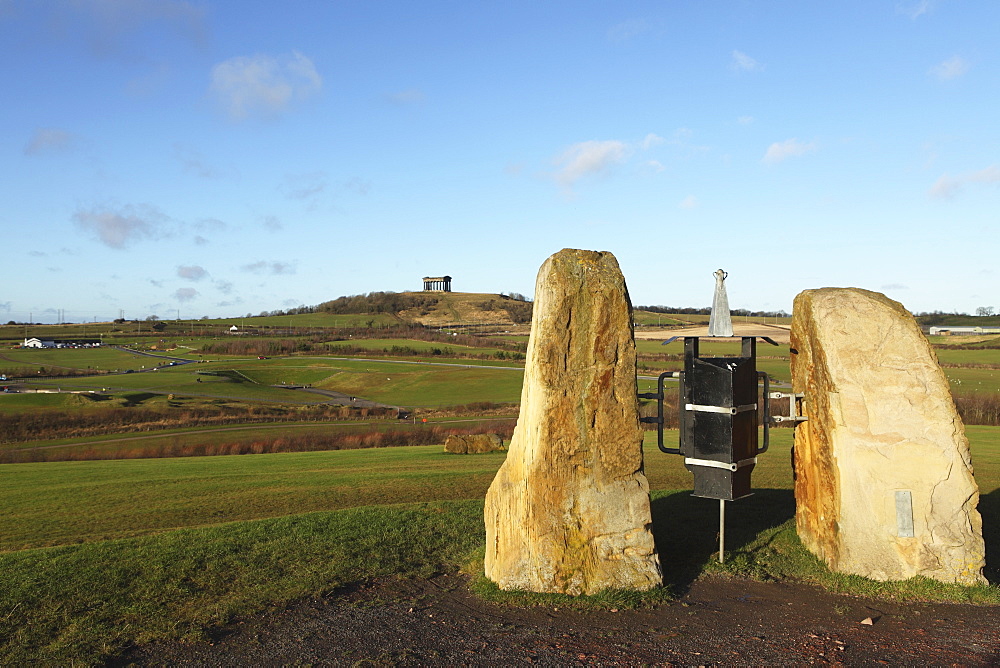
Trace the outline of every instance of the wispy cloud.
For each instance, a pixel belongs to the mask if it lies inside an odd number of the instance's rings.
[[[349,191],[359,195],[367,195],[371,188],[371,182],[356,176],[351,178],[346,182],[344,183],[344,187]]]
[[[323,82],[312,61],[297,51],[291,54],[275,57],[265,54],[235,57],[213,66],[210,89],[231,119],[238,121],[257,115],[268,117],[279,115],[294,104],[311,98],[322,90]]]
[[[198,265],[190,265],[188,266],[179,266],[177,270],[177,275],[181,278],[196,281],[200,280],[206,277],[209,273],[204,268]]]
[[[180,143],[174,143],[174,156],[182,166],[185,172],[191,173],[203,178],[213,179],[221,176],[221,172],[216,168],[205,161],[204,157],[197,151]]]
[[[929,191],[929,195],[936,198],[950,199],[957,195],[966,184],[978,183],[989,184],[1000,184],[1000,166],[993,165],[982,170],[967,173],[953,177],[946,174],[941,176],[932,186]]]
[[[241,267],[241,271],[257,274],[269,274],[273,275],[292,274],[296,273],[295,266],[291,263],[275,261],[270,262],[261,260]]]
[[[67,131],[56,128],[38,128],[34,132],[31,138],[24,148],[23,153],[30,156],[63,151],[70,149],[75,142],[74,136]]]
[[[39,3],[49,5],[52,23],[56,25],[73,25],[73,34],[81,36],[92,54],[101,58],[115,57],[136,58],[136,50],[143,50],[145,46],[137,43],[150,26],[164,27],[170,32],[195,45],[203,45],[207,33],[204,9],[186,0],[73,0],[59,3]]]
[[[608,31],[607,36],[609,41],[620,44],[628,42],[649,30],[649,25],[647,21],[640,19],[633,19],[624,21],[613,26]]]
[[[737,118],[737,123],[740,125],[749,125],[755,122],[755,118],[751,116],[745,115],[746,116],[741,116]]]
[[[817,147],[816,142],[803,142],[795,138],[791,138],[780,142],[771,143],[761,161],[768,164],[775,164],[792,157],[798,157],[816,151]]]
[[[880,286],[880,290],[890,291],[901,290],[906,290],[910,288],[905,285],[896,283],[892,283]]]
[[[139,240],[165,236],[168,232],[165,227],[169,220],[161,211],[149,205],[127,206],[116,209],[99,207],[75,212],[72,217],[75,223],[83,229],[94,234],[100,242],[111,248],[122,249]]]
[[[284,226],[278,217],[273,215],[268,215],[263,217],[261,224],[268,232],[278,232],[282,230]]]
[[[188,287],[184,288],[180,288],[175,291],[174,296],[177,301],[183,302],[192,300],[200,295],[196,289]]]
[[[654,146],[664,143],[664,138],[653,133],[649,133],[640,143],[640,147],[644,150],[648,150]]]
[[[698,207],[700,203],[698,199],[693,195],[687,195],[678,205],[679,208],[687,210],[693,209]]]
[[[731,65],[733,69],[737,71],[754,72],[763,70],[764,66],[753,58],[738,50],[733,50],[731,54],[732,58]]]
[[[289,199],[300,200],[310,200],[321,194],[327,189],[328,183],[328,175],[322,171],[287,176],[281,190]]]
[[[570,188],[584,177],[607,173],[615,165],[624,162],[630,151],[624,142],[613,140],[592,140],[577,143],[570,146],[553,160],[558,167],[555,178],[557,182],[566,188]]]
[[[927,72],[931,75],[942,81],[946,81],[958,78],[965,74],[969,69],[970,65],[966,60],[957,55],[955,55],[930,68]]]
[[[912,20],[916,20],[920,16],[928,12],[932,4],[931,0],[919,0],[916,2],[901,2],[897,4],[896,11],[907,16]]]
[[[425,93],[421,90],[413,88],[388,94],[384,97],[391,103],[402,106],[408,105],[419,104],[424,102],[426,98]]]

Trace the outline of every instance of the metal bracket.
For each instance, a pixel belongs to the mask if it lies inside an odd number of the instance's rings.
[[[718,468],[728,470],[735,472],[742,467],[757,463],[756,457],[746,459],[733,463],[710,460],[691,458],[686,457],[684,461],[685,465],[706,466],[704,467]]]
[[[804,393],[793,393],[771,392],[768,396],[773,399],[789,398],[789,415],[776,415],[770,418],[773,423],[790,422],[797,424],[808,420],[808,418],[801,413],[801,402],[804,398]]]
[[[657,424],[657,443],[660,451],[670,454],[681,454],[680,448],[669,448],[665,446],[663,437],[664,423],[664,380],[667,378],[683,378],[683,372],[663,372],[658,376],[657,385],[657,392],[639,393],[637,398],[652,399],[657,400],[657,417],[640,417],[640,423]]]

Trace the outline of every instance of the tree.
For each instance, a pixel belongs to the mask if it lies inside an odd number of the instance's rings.
[[[991,306],[981,306],[976,309],[976,316],[990,316],[994,314],[994,308]]]
[[[146,320],[154,322],[159,320],[159,317],[155,314],[147,316]]]

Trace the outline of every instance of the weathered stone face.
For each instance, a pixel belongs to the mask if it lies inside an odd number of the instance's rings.
[[[444,447],[444,451],[453,454],[479,454],[504,450],[503,442],[499,435],[492,433],[486,434],[460,435],[452,435],[447,438]]]
[[[642,470],[641,432],[638,418],[635,351],[627,290],[616,260],[610,253],[565,249],[551,256],[539,270],[519,418],[506,458],[487,494],[485,516],[487,539],[485,574],[502,588],[573,594],[592,593],[609,588],[645,590],[661,584],[662,579],[652,537],[648,485]]]
[[[858,289],[827,288],[802,292],[795,300],[791,334],[793,391],[805,393],[804,411],[809,420],[796,428],[794,459],[797,530],[804,545],[836,571],[866,576],[878,580],[898,580],[920,575],[946,582],[982,584],[985,552],[978,503],[978,487],[973,477],[968,442],[944,375],[931,348],[912,316],[898,303],[876,293]]]

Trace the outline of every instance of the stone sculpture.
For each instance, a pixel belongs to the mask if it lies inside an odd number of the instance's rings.
[[[791,334],[793,391],[804,393],[804,412],[809,420],[795,428],[794,462],[797,529],[802,542],[834,571],[860,575],[879,580],[900,580],[919,575],[945,582],[983,584],[984,548],[981,517],[977,510],[979,494],[973,475],[968,441],[936,357],[912,316],[898,303],[878,293],[857,289],[826,288],[802,292],[795,300]]]
[[[487,541],[485,574],[503,589],[588,595],[609,588],[645,590],[661,584],[662,578],[652,536],[648,485],[644,475],[636,390],[636,364],[630,304],[625,282],[613,254],[567,248],[548,258],[538,273],[519,419],[506,458],[487,493],[485,515]]]

